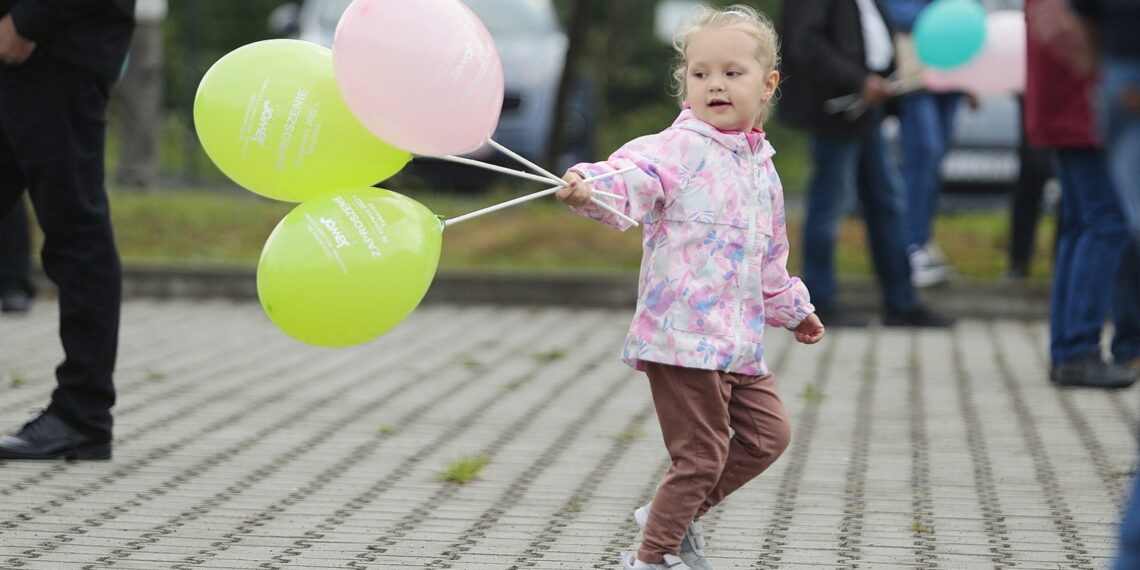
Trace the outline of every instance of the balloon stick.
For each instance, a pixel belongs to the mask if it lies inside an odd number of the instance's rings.
[[[557,186],[494,205],[444,221],[445,227],[480,216],[528,201],[552,194],[558,191],[563,186]],[[635,170],[635,165],[625,168],[584,179],[583,182],[589,183]],[[592,201],[608,211],[622,218],[634,226],[638,225],[637,221],[591,196]],[[617,196],[612,194],[604,193],[609,196]]]
[[[482,168],[534,181],[548,183],[555,181],[545,176],[541,176],[509,168],[454,155],[441,155],[433,157],[453,162]]]
[[[488,139],[488,144],[506,155],[527,166],[537,173],[549,177],[550,181],[554,181],[562,186],[566,186],[568,184],[559,177],[530,161],[506,147],[491,139]]]

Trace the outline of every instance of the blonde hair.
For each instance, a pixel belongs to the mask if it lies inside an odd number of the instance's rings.
[[[687,68],[686,51],[690,37],[695,33],[705,29],[734,27],[745,33],[757,41],[758,47],[755,55],[765,72],[775,71],[780,63],[778,36],[773,22],[765,15],[749,5],[738,4],[722,9],[716,9],[701,5],[692,23],[674,35],[673,46],[678,56],[678,62],[673,69],[672,76],[673,91],[682,105],[688,98],[686,83]],[[765,122],[771,115],[775,101],[775,96],[766,102],[761,110],[760,122]]]

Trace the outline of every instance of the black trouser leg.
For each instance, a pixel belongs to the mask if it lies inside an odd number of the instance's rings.
[[[27,64],[0,70],[0,147],[0,169],[15,162],[26,185],[44,236],[42,263],[46,274],[59,288],[60,336],[66,357],[56,370],[58,384],[49,409],[77,428],[99,439],[110,439],[112,426],[111,409],[116,398],[112,377],[116,357],[121,299],[121,267],[112,232],[108,200],[104,182],[104,134],[109,81],[82,70],[41,57]],[[21,176],[0,171],[0,205],[10,205],[21,190],[14,185]]]

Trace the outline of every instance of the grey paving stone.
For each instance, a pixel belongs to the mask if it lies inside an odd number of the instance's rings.
[[[629,512],[649,499],[667,463],[645,379],[616,360],[630,313],[621,309],[427,304],[386,336],[361,346],[332,350],[304,346],[273,328],[255,302],[133,299],[125,305],[117,383],[115,459],[109,462],[0,462],[0,567],[5,568],[325,568],[614,568],[619,552],[636,549],[639,534]],[[706,516],[710,555],[717,568],[1102,568],[1112,557],[1119,512],[1136,448],[1136,388],[1115,392],[1055,390],[1045,381],[1047,324],[1039,320],[969,318],[950,331],[882,329],[836,330],[820,346],[800,346],[781,330],[769,333],[767,350],[794,427],[793,444],[778,463]],[[53,304],[44,302],[20,321],[0,316],[0,421],[11,430],[47,401],[58,355]],[[479,478],[465,486],[442,482],[438,473],[465,453],[490,459]]]

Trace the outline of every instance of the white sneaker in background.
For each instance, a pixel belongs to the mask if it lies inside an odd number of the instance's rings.
[[[911,280],[913,285],[918,288],[924,288],[931,287],[948,282],[955,276],[955,272],[942,253],[935,245],[929,243],[920,248],[912,248],[909,252],[909,257],[911,268]]]

